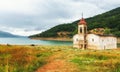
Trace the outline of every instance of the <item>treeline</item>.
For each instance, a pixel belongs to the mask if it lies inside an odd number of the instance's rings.
[[[88,26],[88,30],[91,30],[95,28],[106,28],[110,29],[111,34],[116,35],[114,36],[120,37],[120,7],[117,8],[102,14],[100,14],[96,16],[88,18],[86,20]],[[43,32],[42,33],[30,36],[31,37],[57,37],[58,36],[57,33],[60,32],[65,32],[63,31],[68,32],[70,32],[69,37],[71,37],[75,34],[77,33],[77,23],[80,21],[78,20],[76,21],[71,23],[65,24],[61,24],[50,29]]]

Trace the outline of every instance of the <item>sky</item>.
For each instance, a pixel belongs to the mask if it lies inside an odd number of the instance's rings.
[[[0,31],[10,32],[10,33],[23,36],[27,36],[39,33],[57,25],[65,23],[69,23],[79,19],[81,18],[81,14],[83,13],[84,14],[84,18],[87,18],[95,16],[95,15],[103,13],[118,7],[120,7],[120,0],[0,0]]]

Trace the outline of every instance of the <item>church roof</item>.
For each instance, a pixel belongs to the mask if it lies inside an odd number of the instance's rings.
[[[85,25],[87,24],[84,18],[80,19],[80,22],[77,24],[82,25],[82,24]]]

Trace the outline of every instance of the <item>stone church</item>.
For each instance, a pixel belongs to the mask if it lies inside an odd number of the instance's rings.
[[[93,49],[97,50],[112,49],[116,49],[117,47],[117,38],[113,36],[109,35],[94,34],[92,33],[93,34],[88,34],[87,29],[87,24],[84,18],[82,16],[82,18],[78,24],[78,34],[74,35],[73,38],[73,46],[74,48],[85,49]]]

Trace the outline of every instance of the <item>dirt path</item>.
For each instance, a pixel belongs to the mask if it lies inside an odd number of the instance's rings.
[[[59,52],[58,54],[56,54],[50,57],[48,63],[42,67],[41,67],[35,72],[78,72],[76,66],[66,60],[64,60],[66,59],[62,57],[65,55],[61,55]]]

